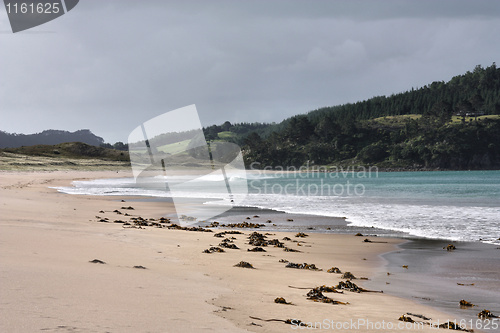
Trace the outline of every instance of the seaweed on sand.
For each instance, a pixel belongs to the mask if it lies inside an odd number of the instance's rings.
[[[472,307],[475,306],[475,305],[467,301],[462,299],[462,300],[459,301],[459,303],[460,307],[464,308],[468,307]]]
[[[448,251],[452,251],[456,249],[456,248],[453,244],[449,244],[445,247],[442,248],[445,249]]]
[[[225,252],[225,250],[221,248],[217,247],[210,247],[210,248],[203,251],[203,253],[212,253],[216,252],[221,253]]]
[[[284,320],[280,319],[263,319],[258,317],[250,316],[249,317],[249,318],[257,320],[269,322],[274,321],[281,322],[292,325],[302,327],[311,327],[311,325],[302,321],[298,319],[288,319]]]
[[[220,245],[218,246],[230,249],[239,249],[239,247],[234,244],[232,239],[226,238],[225,239],[221,241],[222,242],[218,244]]]
[[[310,290],[306,295],[309,300],[314,300],[312,301],[319,302],[333,304],[341,304],[345,305],[350,303],[348,303],[334,300],[324,295],[323,294],[319,287]]]
[[[278,239],[266,240],[267,236],[257,232],[253,232],[248,238],[249,238],[249,245],[257,246],[260,247],[264,247],[269,245],[273,245],[276,247],[284,248],[284,243],[280,242]]]
[[[473,332],[473,330],[470,330],[454,322],[450,321],[447,322],[442,324],[441,324],[437,327],[450,330],[454,330],[468,332]]]
[[[309,264],[305,263],[299,264],[290,262],[284,267],[289,268],[302,269],[315,270],[319,270],[316,266],[315,264]]]
[[[291,302],[287,302],[285,298],[281,297],[277,297],[274,301],[276,303],[281,304],[285,304],[289,305],[293,304]]]
[[[344,290],[348,290],[352,292],[359,292],[357,293],[364,292],[380,292],[382,293],[384,291],[378,291],[368,290],[358,286],[356,284],[349,280],[345,281],[340,281],[336,287],[336,289]]]
[[[349,280],[356,279],[356,277],[350,272],[345,272],[342,276],[343,279],[347,279]]]
[[[214,234],[214,238],[215,237],[223,238],[225,236],[223,235],[230,234],[243,234],[242,232],[238,231],[231,230],[233,231],[225,231]]]
[[[278,239],[273,239],[266,242],[268,243],[266,244],[270,245],[274,245],[276,247],[282,248],[284,247],[284,243],[279,241]]]
[[[287,247],[286,246],[282,249],[286,252],[301,252],[301,251]]]
[[[261,247],[255,247],[251,249],[247,249],[247,251],[252,252],[266,252],[266,250]]]
[[[411,317],[407,316],[404,314],[402,315],[397,319],[400,321],[414,323],[414,321]]]
[[[481,319],[494,318],[498,318],[500,317],[495,315],[490,311],[485,309],[478,313],[478,318]]]
[[[263,224],[259,224],[248,222],[244,221],[246,222],[236,223],[232,223],[224,225],[221,226],[223,226],[231,228],[258,228],[266,226]]]
[[[367,238],[366,237],[363,241],[363,242],[368,243],[388,243],[385,241],[373,241]]]
[[[92,263],[101,264],[105,264],[107,263],[103,261],[98,259],[94,259],[88,262]]]
[[[323,285],[321,286],[317,287],[314,289],[318,289],[323,292],[342,293],[344,293],[339,291],[333,286],[329,286]]]
[[[218,244],[220,245],[218,246],[230,249],[239,249],[239,248],[236,244],[232,243],[222,242]]]
[[[257,232],[253,232],[248,238],[249,238],[249,245],[258,246],[267,246],[266,236],[262,234]]]
[[[169,226],[166,228],[171,229],[182,230],[189,231],[208,232],[213,232],[212,230],[200,227],[183,227],[176,224],[173,224]]]
[[[329,273],[342,273],[340,269],[337,267],[333,267],[329,269],[326,271]]]
[[[407,315],[411,315],[422,319],[425,320],[430,320],[432,319],[425,316],[420,314],[416,314],[408,312],[407,311]]]
[[[234,265],[234,267],[236,267],[249,268],[254,269],[253,265],[249,263],[244,261],[240,261],[240,262]]]

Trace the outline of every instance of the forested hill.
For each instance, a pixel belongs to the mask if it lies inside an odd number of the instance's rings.
[[[231,124],[227,122],[220,126],[211,126],[204,129],[206,137],[210,140],[226,140],[241,144],[247,164],[258,160],[262,166],[300,166],[305,164],[314,165],[375,165],[385,168],[424,169],[500,169],[500,70],[494,63],[486,68],[477,65],[473,71],[454,77],[448,82],[434,82],[421,88],[389,96],[380,96],[356,103],[318,109],[303,115],[294,116],[278,124]]]
[[[33,134],[13,134],[1,131],[0,132],[0,148],[14,148],[23,146],[42,145],[53,145],[68,142],[80,142],[95,146],[101,146],[104,142],[103,138],[95,135],[89,130],[85,129],[72,132],[57,130],[46,130],[42,132]]]

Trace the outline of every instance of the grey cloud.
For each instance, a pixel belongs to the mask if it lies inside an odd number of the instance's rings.
[[[130,130],[146,120],[169,110],[196,103],[204,126],[228,121],[279,121],[289,116],[324,106],[340,104],[405,90],[437,80],[447,80],[480,64],[486,66],[497,60],[500,49],[497,36],[500,3],[493,1],[169,1],[97,1],[87,0],[63,17],[33,30],[45,33],[0,34],[0,106],[3,131],[32,132],[50,128],[72,129],[89,128],[109,141],[125,140]],[[0,11],[0,31],[9,29]]]

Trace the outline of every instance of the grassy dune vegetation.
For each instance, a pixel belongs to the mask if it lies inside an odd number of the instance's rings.
[[[114,170],[128,168],[130,167],[128,152],[88,145],[80,142],[73,142],[54,145],[39,145],[0,149],[0,170],[45,170],[49,171],[56,170],[72,170],[76,169],[93,170]]]

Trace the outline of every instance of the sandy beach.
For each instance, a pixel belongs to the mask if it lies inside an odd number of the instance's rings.
[[[431,332],[442,331],[428,325],[418,326],[397,320],[401,315],[409,313],[422,315],[432,320],[425,320],[413,315],[408,316],[418,322],[444,323],[459,318],[413,301],[377,292],[353,292],[341,289],[339,293],[324,292],[324,296],[346,304],[316,303],[305,296],[312,288],[324,285],[335,286],[343,279],[342,274],[328,273],[328,269],[335,266],[358,277],[351,281],[363,288],[365,278],[370,279],[383,268],[385,263],[380,255],[395,250],[400,239],[379,237],[366,244],[360,236],[310,233],[306,238],[295,237],[294,233],[282,232],[265,235],[268,240],[278,239],[288,247],[302,252],[285,252],[281,247],[265,246],[266,252],[249,252],[248,236],[259,229],[243,229],[241,234],[226,234],[239,249],[225,249],[224,253],[202,253],[206,249],[218,246],[222,239],[213,235],[226,229],[209,232],[177,230],[152,226],[136,228],[112,221],[138,216],[157,219],[174,210],[170,204],[155,202],[127,202],[128,198],[66,195],[48,187],[68,185],[74,180],[131,176],[128,171],[56,171],[52,172],[0,172],[0,204],[1,210],[0,231],[0,332],[287,332],[307,329],[294,321],[290,324],[283,322],[288,319],[297,319],[321,331],[340,331],[375,332],[386,331]],[[319,270],[286,268],[286,262],[314,264]],[[234,267],[240,260],[251,263],[255,269]],[[278,304],[273,301],[280,296],[293,304]],[[97,222],[107,217],[110,222]],[[132,205],[133,210],[121,209]],[[105,263],[91,263],[95,259]]]

